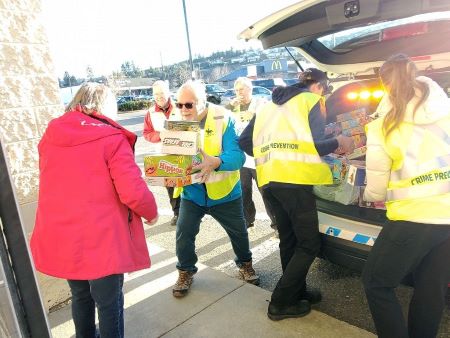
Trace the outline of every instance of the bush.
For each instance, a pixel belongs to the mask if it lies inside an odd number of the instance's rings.
[[[140,100],[138,101],[131,101],[123,103],[118,105],[118,110],[121,111],[129,111],[147,109],[151,107],[152,103],[150,100]]]

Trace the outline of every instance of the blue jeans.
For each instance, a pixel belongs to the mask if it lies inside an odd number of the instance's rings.
[[[123,274],[116,274],[93,280],[68,280],[72,295],[72,315],[76,331],[76,338],[96,338],[95,315],[95,304],[98,310],[100,338],[120,338],[124,337],[123,301],[123,292],[122,290],[124,277]]]
[[[185,199],[181,199],[180,211],[177,223],[176,236],[176,254],[178,259],[177,268],[180,270],[196,272],[197,269],[195,265],[198,260],[195,250],[195,238],[199,231],[202,218],[206,214],[211,215],[222,226],[229,236],[234,252],[236,256],[235,260],[238,267],[242,263],[251,261],[252,255],[249,246],[248,234],[243,214],[242,198],[240,196],[238,199],[228,202],[210,207],[200,206],[189,200]]]

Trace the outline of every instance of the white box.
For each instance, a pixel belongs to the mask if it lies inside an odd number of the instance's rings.
[[[162,146],[161,151],[166,154],[187,155],[195,155],[199,152],[200,146],[200,133],[192,131],[181,131],[163,130],[160,134],[161,142]]]

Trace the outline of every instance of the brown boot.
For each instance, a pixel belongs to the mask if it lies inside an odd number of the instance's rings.
[[[195,273],[195,272],[179,270],[179,275],[177,280],[173,288],[173,296],[178,298],[183,297],[187,294],[193,281],[193,277]]]
[[[250,262],[246,262],[242,263],[239,269],[239,273],[241,278],[247,282],[255,285],[259,285],[260,281],[259,277],[256,273],[252,265],[252,261],[248,261]]]

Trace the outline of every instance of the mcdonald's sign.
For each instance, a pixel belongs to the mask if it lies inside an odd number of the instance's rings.
[[[280,59],[268,59],[263,61],[264,72],[267,73],[286,72],[288,68],[287,60],[282,58]]]
[[[271,70],[274,71],[282,71],[282,66],[281,61],[277,59],[278,60],[274,60],[272,61]]]

